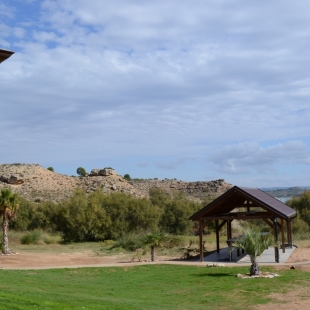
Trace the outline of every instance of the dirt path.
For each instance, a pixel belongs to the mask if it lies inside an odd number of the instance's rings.
[[[132,255],[128,254],[123,254],[102,256],[94,255],[94,253],[90,251],[82,251],[84,252],[64,253],[59,253],[55,254],[51,253],[35,253],[21,252],[15,255],[0,255],[0,267],[7,269],[33,269],[56,268],[68,268],[85,267],[118,266],[131,264],[132,265],[146,263],[151,263],[148,257],[143,257],[143,262],[132,262]],[[310,248],[298,248],[293,253],[286,264],[272,265],[278,268],[288,268],[293,265],[303,265],[310,270]],[[175,257],[157,256],[157,261],[154,263],[159,263],[182,264],[189,265],[206,266],[198,261],[181,260]],[[237,265],[239,266],[242,264],[226,264],[226,266],[233,266]]]

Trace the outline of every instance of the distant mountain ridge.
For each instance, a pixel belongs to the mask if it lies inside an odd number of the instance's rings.
[[[274,197],[281,198],[286,198],[297,197],[301,195],[304,191],[310,190],[310,186],[298,187],[300,186],[296,186],[294,187],[278,187],[268,188],[261,188],[263,191]]]

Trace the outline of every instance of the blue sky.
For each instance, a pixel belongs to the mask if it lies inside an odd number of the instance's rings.
[[[95,0],[2,0],[0,4],[0,48],[12,50],[16,53],[0,65],[0,136],[1,142],[0,163],[37,163],[45,167],[52,166],[58,172],[73,176],[80,165],[87,170],[111,166],[121,175],[127,173],[136,178],[175,178],[186,181],[224,179],[230,183],[242,186],[260,187],[310,185],[310,21],[309,17],[310,3],[303,1],[246,1],[198,0],[191,2],[186,0],[154,1],[128,0],[101,1]]]

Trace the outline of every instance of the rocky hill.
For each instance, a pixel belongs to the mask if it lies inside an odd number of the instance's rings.
[[[133,180],[129,183],[132,185],[140,192],[142,192],[144,196],[147,196],[150,188],[159,188],[164,190],[171,194],[175,192],[180,192],[184,193],[189,197],[196,200],[206,198],[215,198],[222,194],[231,188],[233,185],[226,183],[224,179],[221,179],[213,181],[204,181],[190,182],[186,182],[175,180],[163,179],[165,180]]]
[[[296,186],[296,187],[285,188],[279,189],[264,189],[265,192],[272,196],[279,198],[284,198],[299,197],[305,191],[309,191],[310,189],[309,187],[300,187]]]
[[[129,182],[119,175],[112,169],[94,169],[91,174],[84,177],[80,177],[68,176],[54,172],[44,168],[37,164],[2,164],[0,167],[0,189],[5,188],[10,188],[15,192],[19,193],[21,197],[34,201],[53,201],[57,202],[70,197],[77,188],[83,189],[88,193],[99,189],[106,193],[118,191],[123,192],[138,197],[147,197],[150,188],[161,188],[172,194],[176,191],[183,192],[191,198],[196,200],[207,197],[215,198],[228,190],[232,185],[227,183],[223,180],[210,181],[206,182],[185,182],[174,180],[134,180]]]
[[[120,176],[115,173],[104,176],[100,175],[80,177],[68,176],[51,171],[44,168],[37,164],[8,164],[6,165],[0,165],[0,188],[10,188],[15,192],[19,193],[21,197],[34,201],[60,201],[71,196],[74,191],[79,188],[85,189],[87,193],[97,190],[98,188],[102,189],[106,194],[115,191],[121,191],[138,197],[143,195],[139,191]]]

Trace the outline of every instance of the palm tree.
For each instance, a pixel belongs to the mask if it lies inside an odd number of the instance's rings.
[[[250,275],[260,275],[260,268],[258,264],[257,259],[264,251],[266,249],[270,246],[275,245],[275,241],[271,234],[265,233],[260,230],[252,228],[247,228],[244,232],[242,236],[232,242],[232,248],[239,248],[244,249],[247,254],[249,255],[251,260]]]
[[[13,218],[15,217],[18,206],[18,196],[17,194],[12,192],[11,189],[2,189],[0,193],[0,208],[3,215],[3,225],[2,223],[3,231],[3,236],[2,253],[5,254],[9,254],[8,241],[8,233],[9,219]]]
[[[148,232],[145,236],[143,240],[144,245],[149,246],[151,249],[151,261],[153,262],[155,259],[155,248],[160,247],[162,247],[170,241],[170,239],[169,234],[162,232]]]

